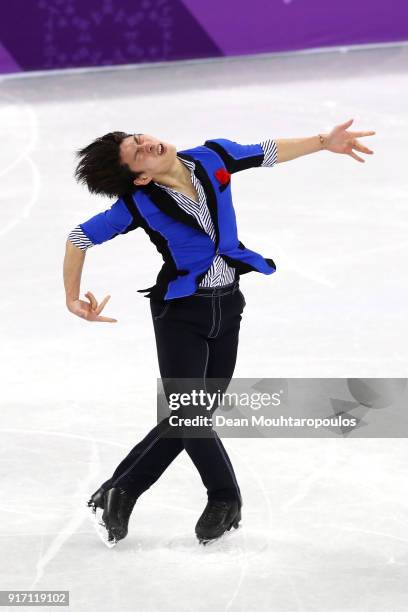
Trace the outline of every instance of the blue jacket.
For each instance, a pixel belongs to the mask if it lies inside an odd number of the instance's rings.
[[[153,286],[138,292],[147,292],[144,297],[168,300],[193,294],[210,267],[216,254],[222,257],[228,264],[237,269],[237,276],[253,271],[271,275],[276,269],[273,260],[245,247],[238,239],[235,213],[232,200],[229,174],[262,164],[264,157],[261,145],[241,145],[226,139],[208,140],[201,146],[178,152],[178,157],[195,162],[195,173],[201,182],[206,194],[208,207],[214,226],[216,237],[215,243],[201,227],[194,217],[183,210],[168,193],[152,182],[117,200],[110,209],[93,217],[79,226],[94,244],[99,244],[121,233],[125,233],[137,227],[142,227],[163,257],[164,263]]]

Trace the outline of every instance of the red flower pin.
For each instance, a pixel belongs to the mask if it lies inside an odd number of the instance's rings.
[[[217,169],[214,174],[216,178],[220,184],[219,191],[221,192],[225,190],[229,184],[231,175],[229,173],[225,168],[221,167],[222,168]]]
[[[222,167],[218,169],[214,173],[216,178],[221,185],[227,185],[230,180],[231,175],[228,172],[225,168]]]

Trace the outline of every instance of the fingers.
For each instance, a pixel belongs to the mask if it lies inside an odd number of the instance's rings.
[[[365,160],[357,155],[352,151],[348,154],[352,157],[358,161],[365,163]]]
[[[99,317],[96,317],[95,321],[108,322],[117,322],[117,320],[109,317],[101,316],[97,316]]]
[[[111,296],[109,295],[107,295],[102,301],[98,308],[97,307],[96,312],[98,315],[102,311],[106,304],[109,300]]]
[[[91,313],[84,310],[81,310],[80,314],[77,315],[90,321],[113,322],[118,322],[114,318],[102,316],[98,316],[103,309],[105,307],[111,296],[107,295],[102,301],[99,306],[97,301],[95,297],[89,290],[85,295],[89,301],[91,308]]]
[[[375,153],[374,152],[357,141],[356,142],[352,144],[352,147],[357,150],[363,153],[371,154]]]
[[[99,316],[93,313],[87,312],[83,310],[80,311],[75,314],[80,317],[90,322],[100,321],[103,322],[117,322],[117,320],[113,318],[103,316]]]
[[[89,291],[85,294],[85,296],[90,302],[90,303],[92,310],[96,310],[98,305],[97,301],[94,295]]]
[[[95,297],[92,293],[92,292],[88,291],[85,295],[89,301],[92,309],[94,311],[98,314],[102,311],[106,304],[109,300],[111,296],[110,295],[106,296],[99,306],[97,301]]]
[[[377,133],[374,131],[366,131],[362,132],[348,132],[351,136],[356,137],[367,136],[374,135]]]

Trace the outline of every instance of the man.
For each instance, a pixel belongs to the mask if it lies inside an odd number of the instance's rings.
[[[91,291],[84,294],[88,301],[80,300],[80,281],[86,250],[138,227],[143,228],[165,260],[154,286],[142,290],[150,302],[160,372],[168,399],[171,388],[168,381],[188,380],[207,389],[214,381],[221,382],[221,391],[225,391],[233,374],[237,354],[239,331],[246,300],[238,286],[240,275],[253,271],[271,275],[276,269],[273,261],[246,247],[239,241],[230,187],[230,174],[252,167],[269,166],[322,150],[349,155],[358,161],[365,161],[353,152],[374,153],[356,139],[376,132],[347,132],[353,119],[337,126],[329,133],[306,138],[269,140],[253,145],[241,145],[226,139],[207,140],[204,145],[178,152],[175,146],[147,134],[108,133],[78,152],[77,180],[86,184],[90,192],[117,198],[111,208],[78,225],[68,236],[64,265],[66,304],[70,312],[88,321],[117,322],[112,318],[101,314],[110,296],[106,296],[99,305]],[[199,542],[216,539],[241,521],[242,497],[230,459],[221,441],[211,426],[205,428],[205,436],[195,436],[185,428],[178,434],[170,434],[169,418],[160,421],[147,436],[132,449],[105,483],[92,496],[87,505],[103,510],[102,523],[111,544],[127,536],[129,518],[136,501],[159,477],[181,451],[186,450],[198,470],[207,492],[208,502],[195,528]]]

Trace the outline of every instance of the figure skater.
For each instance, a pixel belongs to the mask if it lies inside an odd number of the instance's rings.
[[[355,151],[367,154],[374,153],[358,141],[358,137],[373,135],[373,131],[348,132],[352,119],[326,133],[304,138],[267,139],[257,144],[243,145],[224,138],[211,139],[194,148],[178,151],[174,145],[147,134],[107,133],[79,151],[75,177],[93,193],[116,199],[111,207],[75,227],[68,235],[64,264],[64,279],[67,309],[88,322],[117,322],[112,318],[101,314],[109,299],[109,294],[99,303],[90,290],[85,295],[87,301],[80,299],[81,277],[86,250],[139,227],[144,230],[165,261],[153,286],[140,290],[149,299],[161,380],[199,380],[207,390],[212,380],[224,382],[224,392],[233,375],[237,354],[240,325],[245,305],[245,298],[239,286],[240,275],[255,271],[267,275],[275,273],[276,266],[271,258],[265,258],[239,241],[231,191],[231,175],[236,172],[262,166],[268,167],[322,150],[348,155],[360,162],[365,162]],[[112,545],[127,536],[129,518],[136,501],[160,476],[184,448],[198,471],[207,493],[207,503],[194,529],[199,542],[208,542],[237,527],[241,519],[242,496],[230,458],[218,435],[210,425],[203,436],[169,434],[169,418],[160,421],[126,456],[88,502],[93,511],[100,510],[108,544]]]

